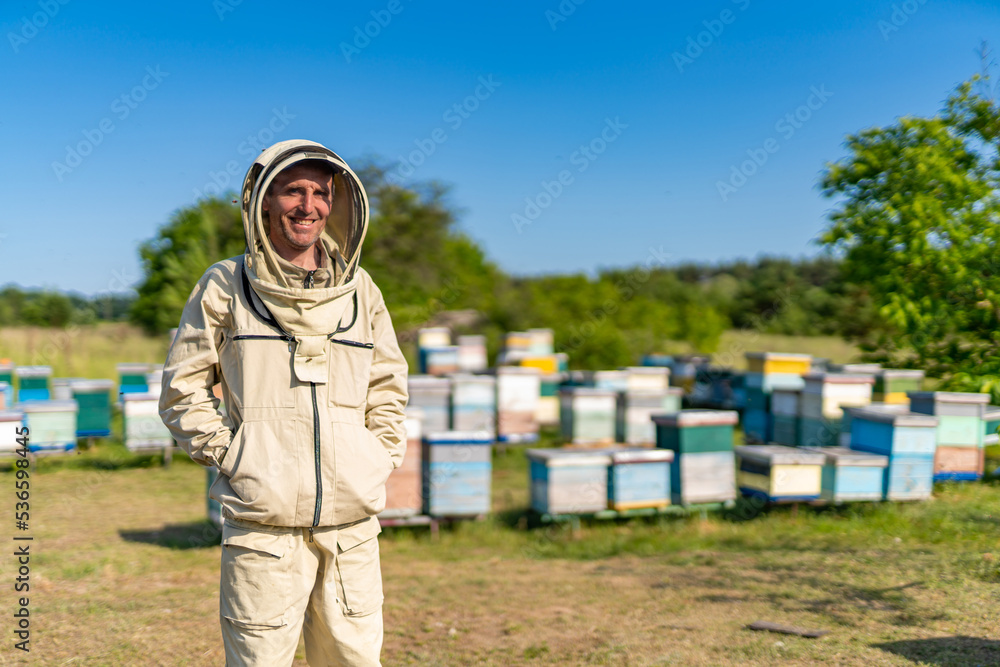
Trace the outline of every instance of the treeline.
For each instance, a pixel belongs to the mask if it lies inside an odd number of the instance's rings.
[[[24,289],[14,285],[8,285],[0,289],[0,326],[11,326],[22,325],[48,327],[65,327],[72,324],[88,324],[100,321],[119,321],[128,320],[135,298],[128,294],[112,294],[88,297],[73,293],[65,293],[53,290]]]

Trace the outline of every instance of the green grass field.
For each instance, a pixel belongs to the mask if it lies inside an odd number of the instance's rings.
[[[699,517],[583,523],[576,533],[565,526],[536,526],[528,512],[527,469],[522,450],[510,449],[494,458],[494,516],[442,529],[436,540],[424,529],[386,529],[381,539],[386,597],[385,665],[744,665],[803,664],[874,665],[1000,665],[1000,633],[995,614],[1000,593],[1000,482],[939,486],[934,501],[902,504],[859,504],[842,507],[736,511]],[[205,472],[179,455],[167,469],[154,457],[131,454],[110,439],[77,456],[42,459],[32,477],[32,665],[218,665],[223,663],[217,620],[219,535],[205,517]],[[822,640],[752,632],[744,626],[759,619],[830,631]],[[9,645],[0,650],[0,664],[27,664]],[[0,579],[13,581],[13,558],[0,558]],[[7,462],[3,473],[13,509],[13,479]],[[9,590],[3,604],[12,609],[15,595]]]

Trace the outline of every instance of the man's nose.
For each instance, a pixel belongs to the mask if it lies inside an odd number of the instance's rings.
[[[303,195],[299,207],[304,214],[310,214],[315,210],[316,204],[316,194],[308,192]]]

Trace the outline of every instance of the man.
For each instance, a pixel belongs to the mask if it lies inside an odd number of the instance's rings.
[[[405,446],[406,367],[379,289],[358,263],[368,221],[368,200],[361,182],[340,157],[320,144],[288,140],[266,149],[249,169],[241,191],[246,255],[228,259],[211,266],[190,295],[164,369],[159,413],[179,444],[198,462],[220,470],[210,495],[224,507],[219,610],[228,665],[290,665],[303,630],[309,665],[378,665],[382,639],[382,590],[375,514],[384,509],[386,477],[402,462]],[[221,382],[224,415],[211,390]]]

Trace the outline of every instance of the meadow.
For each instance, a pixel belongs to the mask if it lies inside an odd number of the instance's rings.
[[[575,531],[568,526],[540,524],[528,510],[527,465],[521,449],[511,448],[494,456],[493,513],[487,520],[443,527],[435,539],[426,528],[386,528],[380,538],[386,601],[384,665],[1000,665],[1000,480],[938,486],[931,502],[762,509],[743,504],[728,512],[700,516],[585,522]],[[177,455],[168,469],[154,456],[130,454],[114,435],[76,456],[42,459],[32,474],[31,654],[13,650],[11,614],[5,612],[0,664],[77,665],[220,665],[224,662],[218,626],[219,533],[206,517],[204,469]],[[74,360],[81,350],[127,349],[133,354],[162,354],[162,341],[129,342],[82,334],[74,339],[73,369],[103,369],[107,362]],[[829,632],[819,639],[750,631],[745,626],[759,619]],[[11,462],[0,461],[0,474],[13,511],[13,476]],[[16,562],[0,555],[0,581],[13,582]],[[4,583],[3,607],[12,611],[16,594]],[[987,470],[1000,466],[1000,451],[992,449]],[[0,354],[10,354],[10,340],[2,336]],[[301,649],[295,665],[306,665]]]

